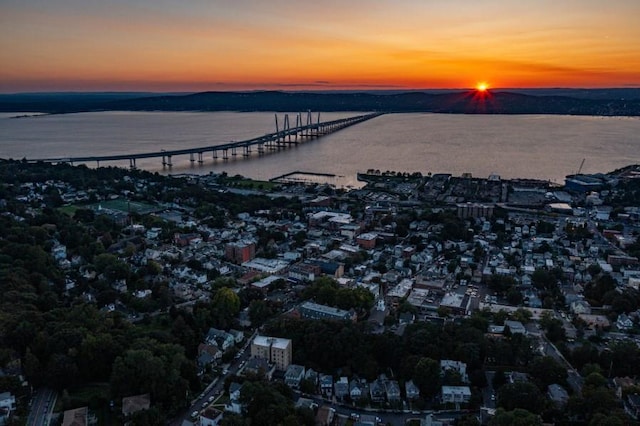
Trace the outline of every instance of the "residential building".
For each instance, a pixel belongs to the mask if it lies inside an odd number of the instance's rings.
[[[210,328],[205,339],[208,344],[219,347],[223,352],[235,345],[235,336],[222,330],[219,330],[214,328]]]
[[[318,411],[316,414],[315,422],[316,426],[330,426],[333,422],[335,413],[335,409],[327,405],[322,405],[324,406],[319,407]]]
[[[229,387],[229,403],[225,407],[225,411],[227,411],[241,415],[243,406],[240,401],[240,396],[242,385],[236,382],[232,382]]]
[[[506,320],[504,322],[505,327],[509,327],[510,332],[513,334],[522,334],[526,335],[527,333],[526,329],[522,323],[518,321]]]
[[[467,367],[465,363],[459,361],[449,360],[440,360],[441,375],[445,375],[447,371],[453,371],[459,374],[461,379],[464,383],[468,382],[468,378],[466,370]]]
[[[495,206],[490,204],[473,203],[469,203],[465,203],[457,204],[457,216],[462,219],[471,218],[492,218]]]
[[[150,408],[151,402],[150,394],[146,394],[136,395],[135,396],[125,397],[122,400],[122,413],[125,418],[139,411],[147,410]]]
[[[304,378],[305,374],[305,367],[298,365],[292,364],[287,367],[284,378],[285,383],[290,387],[294,389],[299,389],[300,383]]]
[[[298,309],[301,316],[308,319],[327,319],[338,320],[357,321],[357,316],[354,310],[348,311],[307,301],[301,304]]]
[[[557,408],[561,408],[565,406],[569,400],[569,396],[567,392],[561,385],[557,384],[550,384],[547,389],[547,394],[550,400],[555,404]]]
[[[400,387],[397,381],[393,380],[388,380],[385,384],[386,397],[389,402],[396,401],[400,401],[401,397]]]
[[[471,389],[467,386],[442,386],[441,393],[441,399],[443,403],[466,403],[470,401],[471,397]]]
[[[340,400],[344,400],[344,398],[350,394],[349,389],[349,381],[347,377],[340,377],[340,378],[334,385],[334,392],[336,397]]]
[[[352,379],[349,384],[349,395],[352,401],[356,401],[362,398],[362,397],[364,393],[364,388],[363,383],[356,379]]]
[[[379,377],[370,384],[370,397],[372,402],[380,403],[385,401],[386,395],[386,385],[385,387],[386,377]]]
[[[212,407],[208,407],[200,413],[200,426],[218,426],[223,418],[223,412]]]
[[[321,374],[319,378],[319,382],[320,390],[321,394],[327,397],[331,397],[333,394],[333,378],[331,375],[327,375]]]
[[[237,264],[241,264],[249,261],[255,258],[255,243],[251,241],[238,241],[233,243],[228,243],[225,247],[225,255],[226,259]]]
[[[2,392],[4,393],[0,393],[0,409],[5,409],[9,412],[15,411],[16,409],[16,400],[14,395],[9,392]]]
[[[632,328],[633,328],[633,321],[625,314],[623,313],[618,316],[616,323],[617,328],[620,330],[628,330]]]
[[[636,420],[640,419],[640,395],[636,394],[631,394],[627,396],[627,399],[624,404],[624,409],[632,418]]]
[[[63,417],[62,426],[87,426],[89,423],[89,418],[88,407],[82,407],[76,409],[68,410],[64,411]]]
[[[418,387],[416,386],[412,380],[410,380],[405,383],[405,390],[406,396],[408,400],[413,400],[417,399],[420,395],[420,391]]]
[[[251,356],[257,358],[261,358],[276,365],[277,368],[284,371],[291,364],[292,356],[292,343],[290,339],[286,339],[273,337],[263,336],[258,335],[254,339],[251,345]]]
[[[370,250],[375,248],[376,244],[377,234],[371,233],[365,233],[357,236],[356,241],[356,242],[362,249],[366,250]]]

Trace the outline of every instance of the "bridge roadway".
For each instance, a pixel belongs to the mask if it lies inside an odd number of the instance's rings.
[[[317,138],[382,115],[380,112],[362,115],[324,122],[320,122],[302,125],[302,116],[298,114],[295,127],[289,127],[288,116],[285,116],[284,129],[247,140],[202,147],[171,150],[164,150],[142,153],[96,156],[88,156],[53,158],[31,159],[26,161],[33,162],[64,163],[79,163],[96,162],[99,168],[101,162],[129,160],[131,168],[136,168],[136,159],[161,158],[163,166],[172,167],[172,157],[180,155],[190,155],[190,162],[203,163],[203,154],[211,151],[213,159],[218,159],[218,153],[222,152],[222,160],[229,160],[229,150],[232,156],[237,156],[237,149],[242,149],[242,154],[245,158],[251,155],[251,146],[257,146],[258,155],[264,154],[265,150],[273,150],[287,147],[293,144],[296,145],[304,139]],[[307,122],[311,122],[309,114]],[[276,129],[277,127],[277,115],[276,117]]]

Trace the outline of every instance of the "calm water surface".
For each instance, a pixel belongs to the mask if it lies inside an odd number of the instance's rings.
[[[138,160],[137,167],[163,173],[192,173],[201,174],[225,172],[261,179],[267,179],[297,170],[336,174],[338,185],[356,185],[356,172],[369,169],[430,172],[447,172],[456,175],[467,172],[483,178],[494,172],[506,178],[520,177],[535,178],[562,182],[565,175],[576,171],[582,160],[586,159],[583,172],[604,172],[633,163],[640,163],[640,119],[635,117],[592,117],[537,115],[459,115],[414,113],[385,115],[291,149],[245,160],[241,156],[225,162],[206,153],[204,165],[191,165],[187,156],[174,157],[173,169],[163,169],[160,159]],[[100,112],[62,115],[50,115],[13,119],[13,114],[0,114],[0,158],[41,158],[134,153],[205,146],[252,138],[275,130],[274,113],[120,112]],[[358,113],[322,113],[321,120],[330,120],[359,114]],[[295,124],[295,115],[290,114],[290,118]],[[283,114],[278,115],[282,124]]]

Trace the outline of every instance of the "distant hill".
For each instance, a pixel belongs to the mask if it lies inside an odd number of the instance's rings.
[[[119,110],[136,111],[291,111],[355,111],[418,112],[484,114],[556,114],[610,116],[640,116],[640,91],[633,89],[598,89],[589,95],[589,90],[569,89],[551,89],[539,90],[513,89],[519,91],[493,91],[481,94],[475,91],[428,92],[410,91],[399,93],[334,92],[330,93],[265,91],[245,92],[207,92],[183,95],[90,94],[80,95],[58,94],[33,96],[23,95],[0,95],[0,111],[64,113],[69,112]]]

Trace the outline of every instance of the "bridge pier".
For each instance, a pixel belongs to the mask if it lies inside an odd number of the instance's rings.
[[[243,156],[245,157],[249,157],[251,153],[251,146],[249,145],[247,145],[243,147]]]
[[[198,162],[199,164],[203,164],[203,154],[202,152],[198,152]]]
[[[212,156],[214,160],[218,158],[217,150],[213,149],[215,150],[212,150]]]
[[[259,155],[263,155],[264,153],[264,143],[259,143],[257,149]]]
[[[194,153],[190,153],[189,155],[190,159],[190,162],[193,164],[195,162]]]
[[[133,169],[137,168],[136,167],[136,159],[134,158],[130,158],[129,160],[130,164],[130,168]]]
[[[162,154],[162,163],[163,167],[170,166],[168,167],[172,167],[171,155],[168,155]],[[165,152],[164,148],[161,152]]]
[[[233,145],[231,149],[232,153],[232,156],[236,156],[237,154],[237,148],[234,146]]]
[[[228,149],[224,148],[226,149],[221,150],[223,151],[223,160],[228,160],[229,158],[228,153]]]

